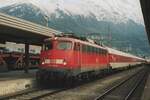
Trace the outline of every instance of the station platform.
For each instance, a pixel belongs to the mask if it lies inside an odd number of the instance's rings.
[[[27,89],[31,88],[36,86],[35,75],[35,74],[37,70],[33,69],[35,70],[29,70],[29,73],[24,73],[24,71],[11,71],[3,73],[0,73],[0,96],[1,96],[17,92]]]
[[[150,100],[150,72],[149,72],[149,74],[145,85],[144,90],[141,100]],[[149,70],[150,71],[150,70]]]

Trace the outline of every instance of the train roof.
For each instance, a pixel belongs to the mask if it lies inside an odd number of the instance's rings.
[[[66,37],[62,36],[57,36],[59,37],[55,37],[46,39],[47,40],[54,40],[52,39],[57,40],[64,40],[68,41],[66,40],[71,41],[78,42],[88,45],[96,47],[107,50],[108,52],[114,54],[118,55],[123,56],[134,58],[142,60],[146,60],[145,59],[138,57],[128,53],[126,53],[122,51],[117,50],[109,47],[100,45],[95,43],[93,43],[89,41],[87,40],[89,39],[82,38],[84,39],[77,37],[72,36],[74,37],[71,36],[64,36]]]
[[[55,37],[51,38],[45,39],[45,41],[52,40],[61,40],[70,41],[79,42],[83,44],[92,46],[96,47],[107,50],[104,46],[100,45],[90,41],[87,40],[89,39],[84,40],[72,37]]]
[[[108,47],[106,47],[109,53],[110,53],[123,56],[128,57],[134,58],[142,60],[144,60],[144,59],[133,55],[129,53],[124,53],[126,52],[121,51]]]

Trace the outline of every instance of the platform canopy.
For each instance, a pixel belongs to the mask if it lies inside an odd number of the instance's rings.
[[[147,33],[149,40],[149,44],[150,42],[150,0],[140,0],[142,10],[144,18],[144,20],[146,28]]]
[[[46,27],[33,23],[29,22],[30,21],[25,21],[25,20],[14,17],[4,14],[0,13],[0,42],[10,41],[11,42],[23,43],[27,43],[35,45],[40,45],[42,43],[43,39],[48,38],[54,36],[54,34],[59,34],[62,32],[58,31],[57,31],[53,29]]]

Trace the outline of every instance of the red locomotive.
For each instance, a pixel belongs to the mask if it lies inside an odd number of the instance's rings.
[[[71,37],[67,37],[64,36],[60,37],[55,37],[47,39],[44,42],[42,51],[40,56],[41,64],[37,73],[37,79],[40,80],[46,78],[55,79],[60,78],[64,79],[69,78],[87,78],[91,76],[95,76],[103,71],[108,72],[113,69],[124,68],[128,66],[140,64],[145,61],[144,59],[116,50],[108,47],[102,46],[90,41],[82,40],[77,38]]]

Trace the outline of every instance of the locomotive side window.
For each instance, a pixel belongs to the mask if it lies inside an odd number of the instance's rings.
[[[43,50],[51,50],[53,47],[51,42],[47,42],[49,43],[45,43],[43,46]]]
[[[75,43],[74,46],[74,50],[76,51],[80,51],[80,44],[79,43]]]
[[[82,45],[82,52],[86,52],[86,45]]]
[[[87,46],[87,52],[90,52],[90,46]]]
[[[87,45],[82,45],[82,52],[95,53],[100,55],[104,55],[103,56],[107,54],[107,51],[103,49],[91,46]],[[75,46],[76,48],[76,45]],[[75,51],[75,48],[74,49]]]
[[[91,46],[87,46],[87,52],[89,53],[91,50]]]
[[[70,42],[64,41],[60,41],[62,42],[58,42],[57,47],[57,49],[62,50],[70,50],[72,46],[72,43]]]
[[[96,48],[96,52],[98,55],[99,51],[99,48]]]

